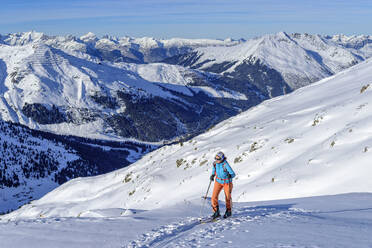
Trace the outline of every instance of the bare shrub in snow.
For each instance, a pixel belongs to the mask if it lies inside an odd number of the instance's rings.
[[[180,160],[179,158],[176,162],[177,167],[179,168],[182,164],[186,162],[182,157]]]
[[[244,160],[240,157],[242,156],[239,156],[235,158],[234,161],[235,164],[238,163],[242,162]]]
[[[370,86],[369,85],[370,84],[365,85],[361,88],[360,92],[361,94],[366,90],[368,90],[366,89]]]
[[[259,143],[255,142],[251,145],[250,152],[253,152],[259,149],[258,144]]]
[[[201,162],[200,161],[200,166],[202,166],[208,162],[209,161],[205,160]]]
[[[320,123],[320,121],[324,118],[322,117],[324,116],[316,115],[313,122],[312,126],[315,126]]]
[[[285,141],[286,142],[289,144],[294,142],[294,139],[292,138],[286,138]]]
[[[124,181],[126,183],[130,182],[132,179],[131,178],[132,172],[129,173],[125,176]]]

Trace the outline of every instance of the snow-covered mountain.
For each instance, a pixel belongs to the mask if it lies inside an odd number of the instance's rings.
[[[212,125],[256,104],[265,98],[256,87],[248,83],[244,93],[231,89],[221,76],[167,64],[137,64],[102,62],[98,59],[83,53],[72,55],[43,43],[31,43],[20,46],[0,45],[0,71],[2,76],[0,83],[0,113],[2,119],[26,125],[31,128],[45,130],[58,133],[93,138],[123,140],[124,138],[139,140],[146,142],[158,142],[201,132]]]
[[[151,38],[119,38],[106,36],[100,39],[90,33],[79,38],[71,36],[48,36],[42,33],[27,32],[0,36],[0,112],[2,119],[23,124],[33,128],[65,134],[113,140],[132,139],[148,142],[159,142],[197,134],[219,122],[249,108],[268,98],[284,94],[340,71],[364,60],[372,55],[371,36],[352,37],[278,33],[249,40],[195,40],[181,39],[159,40]],[[160,61],[176,65],[154,63]]]
[[[246,41],[237,45],[228,47],[202,47],[194,49],[191,53],[181,54],[164,61],[173,64],[177,64],[200,70],[218,73],[241,81],[248,80],[255,85],[261,90],[270,96],[277,96],[282,94],[309,84],[331,75],[362,61],[372,56],[372,38],[369,36],[354,36],[350,37],[342,36],[326,36],[303,34],[288,34],[284,32],[280,32],[276,34],[267,35]]]
[[[29,44],[42,43],[58,49],[67,50],[71,52],[78,52],[88,54],[103,60],[107,60],[113,62],[122,62],[145,63],[158,62],[166,58],[191,51],[193,48],[210,46],[214,47],[221,46],[232,46],[245,41],[243,40],[234,40],[230,39],[222,40],[200,39],[185,39],[175,38],[166,40],[147,37],[138,38],[124,37],[120,38],[107,35],[101,38],[90,32],[80,37],[68,36],[50,36],[39,32],[31,31],[32,32],[17,33],[0,36],[0,43],[6,44],[12,46],[17,46]]]
[[[77,49],[75,40],[61,37],[55,39],[56,44],[48,44],[51,40],[42,34],[30,33],[4,39],[0,47],[0,115],[2,120],[23,124],[34,130],[46,131],[61,135],[74,135],[76,149],[91,163],[76,164],[65,172],[66,176],[57,174],[64,169],[59,166],[51,168],[46,176],[38,175],[29,182],[19,183],[17,178],[24,178],[26,172],[19,168],[14,170],[3,167],[4,178],[2,193],[7,204],[2,204],[0,211],[5,211],[16,208],[32,199],[36,199],[67,180],[81,176],[102,174],[125,166],[136,161],[144,154],[161,145],[166,141],[200,133],[211,126],[260,102],[265,98],[254,86],[248,87],[246,94],[231,90],[221,76],[172,65],[156,63],[150,64],[134,64],[105,62]],[[88,144],[103,146],[105,150],[116,151],[108,154],[99,151],[95,154]],[[19,155],[15,151],[12,156],[4,154],[5,161]],[[43,169],[43,164],[35,161],[36,170]],[[28,190],[33,185],[41,185],[38,190]],[[108,141],[126,142],[117,144]],[[97,139],[97,141],[86,140],[86,138]],[[104,160],[109,154],[112,158]]]
[[[84,176],[92,176],[108,172],[126,166],[140,158],[144,154],[156,148],[156,147],[131,143],[107,142],[96,140],[78,138],[70,136],[61,136],[50,133],[32,130],[24,126],[0,120],[0,214],[15,209],[34,199],[37,199],[49,192],[61,184],[73,178]]]
[[[204,194],[209,181],[214,154],[220,150],[224,151],[237,175],[234,183],[233,200],[237,202],[278,199],[352,192],[371,192],[372,186],[371,175],[372,120],[371,103],[372,95],[372,61],[368,60],[342,72],[287,95],[268,100],[257,106],[216,126],[209,131],[186,142],[163,147],[149,154],[130,166],[101,176],[71,180],[40,199],[4,217],[6,219],[31,218],[64,216],[79,217],[115,215],[115,209],[132,209],[151,210],[168,207],[174,204],[186,204],[190,201],[194,201]]]
[[[172,141],[197,135],[223,120],[244,111],[268,98],[284,94],[360,62],[371,56],[371,36],[327,36],[279,33],[248,40],[193,40],[181,39],[159,40],[151,38],[118,38],[106,36],[100,39],[90,33],[79,38],[71,36],[50,36],[35,32],[0,35],[0,111],[1,119],[25,125],[32,129],[52,132],[57,134],[116,141],[128,140],[136,142],[119,156],[125,162],[116,161],[93,173],[88,167],[77,173],[72,173],[68,178],[97,174],[113,170],[133,162],[155,146]],[[91,152],[83,150],[82,155],[88,156]],[[77,139],[76,144],[87,142]],[[23,178],[23,173],[16,175]],[[27,201],[21,201],[18,206]]]

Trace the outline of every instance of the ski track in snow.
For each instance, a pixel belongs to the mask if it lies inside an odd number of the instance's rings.
[[[142,211],[133,210],[126,216],[119,215],[101,218],[91,217],[22,219],[14,221],[0,221],[0,248],[13,246],[18,248],[29,247],[52,248],[67,247],[92,248],[119,247],[123,248],[172,247],[228,247],[269,248],[372,248],[372,242],[372,194],[365,193],[359,194],[354,193],[339,195],[292,199],[263,202],[246,202],[234,203],[233,217],[210,223],[200,224],[197,217],[201,204],[181,204],[156,210]],[[111,215],[125,209],[113,209],[105,213]],[[224,210],[223,202],[220,209]]]
[[[243,226],[250,222],[254,225],[258,225],[276,220],[288,222],[295,218],[322,218],[311,214],[311,212],[292,208],[292,204],[279,204],[277,205],[259,206],[253,207],[249,206],[240,208],[235,211],[232,217],[225,219],[222,218],[216,222],[208,223],[200,223],[197,218],[189,217],[183,221],[160,226],[160,227],[142,235],[139,239],[129,242],[129,244],[122,247],[129,248],[139,247],[143,248],[158,247],[205,247],[203,246],[218,247],[241,247],[242,243],[236,244],[230,237],[226,239],[223,233],[230,232],[235,236],[241,236],[251,232]],[[274,247],[291,247],[289,246],[283,246],[279,245]]]
[[[372,229],[372,218],[363,216],[368,216],[372,211],[371,207],[361,204],[359,209],[356,203],[352,208],[345,200],[350,196],[363,198],[367,196],[349,194],[351,195],[323,197],[317,198],[325,200],[321,205],[331,202],[335,204],[331,209],[315,210],[298,206],[298,200],[288,200],[276,202],[262,203],[258,205],[252,205],[248,203],[239,204],[235,209],[231,218],[225,219],[210,223],[200,224],[197,218],[188,217],[179,222],[163,225],[142,235],[137,239],[128,243],[124,248],[145,247],[190,247],[194,248],[203,247],[271,247],[280,248],[299,247],[304,248],[337,247],[372,247],[372,242],[369,234]],[[359,201],[355,197],[352,201]]]
[[[199,247],[203,243],[203,239],[214,240],[214,234],[228,230],[236,229],[235,225],[239,225],[241,222],[248,221],[252,221],[252,218],[248,216],[242,217],[238,220],[238,216],[223,220],[222,219],[216,222],[201,224],[198,219],[189,217],[186,221],[179,223],[174,223],[162,226],[149,233],[143,234],[140,239],[130,242],[130,244],[126,246],[127,248],[142,247]]]

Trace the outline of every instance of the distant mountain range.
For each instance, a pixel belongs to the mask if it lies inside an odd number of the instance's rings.
[[[287,93],[347,68],[372,56],[372,40],[370,36],[326,36],[302,34],[289,34],[282,32],[249,40],[211,40],[203,39],[195,40],[181,39],[159,40],[151,38],[118,38],[106,36],[100,39],[91,33],[78,38],[72,36],[56,37],[34,32],[0,35],[0,99],[0,112],[2,119],[27,125],[31,128],[78,136],[120,140],[124,138],[152,142],[160,142],[200,133],[216,123],[251,107],[266,99]]]
[[[27,125],[31,128],[78,136],[121,140],[125,139],[139,140],[145,142],[160,142],[175,139],[185,135],[197,134],[222,120],[234,115],[254,105],[267,98],[253,85],[246,81],[244,91],[240,92],[235,89],[220,75],[162,63],[144,64],[113,63],[85,52],[78,44],[85,45],[87,49],[91,46],[80,40],[76,41],[47,38],[40,34],[29,33],[15,39],[11,38],[3,39],[5,43],[8,39],[12,45],[0,45],[0,69],[2,73],[0,111],[2,119]],[[68,50],[73,47],[81,50]],[[71,41],[76,46],[69,46]]]
[[[205,194],[212,170],[215,153],[222,150],[227,155],[227,160],[235,171],[233,198],[234,202],[249,202],[357,192],[372,192],[371,172],[372,130],[372,58],[357,65],[311,85],[301,88],[290,94],[268,100],[251,109],[220,123],[210,130],[187,142],[162,147],[146,155],[135,163],[125,168],[107,174],[89,178],[71,180],[42,198],[4,217],[6,219],[80,217],[119,217],[124,210],[146,210],[167,209],[171,207],[189,209],[195,207],[192,203],[200,201],[200,196]],[[198,210],[192,211],[197,216]]]
[[[99,174],[123,167],[136,160],[149,151],[164,144],[186,140],[204,132],[220,122],[252,107],[267,99],[289,93],[366,60],[372,56],[372,36],[326,36],[303,34],[288,34],[283,32],[247,40],[172,39],[162,40],[151,38],[119,38],[107,36],[100,38],[90,33],[79,38],[72,36],[50,36],[35,32],[13,34],[0,35],[0,115],[5,125],[22,124],[35,131],[45,132],[48,137],[53,133],[61,137],[74,136],[76,147],[85,147],[85,139],[90,139],[89,144],[107,142],[106,148],[127,142],[122,154],[117,153],[117,160],[106,163],[92,165],[92,161],[72,170],[68,177],[59,176],[62,168],[66,168],[66,161],[35,179],[48,178],[48,182],[61,183],[73,177]],[[2,188],[22,187],[15,178],[24,178],[26,172],[20,169],[14,171],[3,166]],[[79,158],[89,157],[90,152],[82,149]],[[42,172],[44,164],[36,162]],[[58,154],[49,156],[59,161]],[[4,150],[3,157],[8,158],[8,153]],[[46,193],[51,187],[37,195]],[[70,142],[64,138],[62,143]],[[20,205],[11,203],[11,207]]]

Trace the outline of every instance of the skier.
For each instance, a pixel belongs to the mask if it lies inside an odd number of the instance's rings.
[[[215,161],[213,164],[212,176],[211,174],[210,179],[213,182],[216,176],[212,197],[212,207],[214,212],[212,216],[213,219],[218,218],[220,215],[218,201],[218,197],[223,187],[224,188],[226,207],[226,211],[223,217],[224,218],[230,217],[232,213],[231,211],[232,205],[231,193],[233,187],[232,180],[235,176],[234,172],[227,161],[225,156],[223,152],[218,152],[215,157]]]

